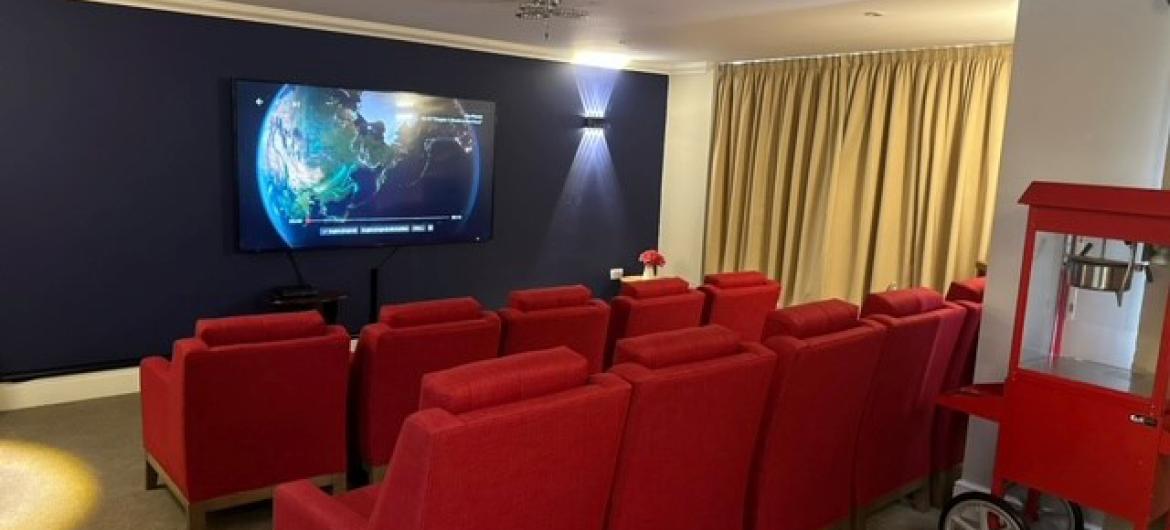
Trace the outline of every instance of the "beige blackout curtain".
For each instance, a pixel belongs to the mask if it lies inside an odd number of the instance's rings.
[[[954,278],[974,276],[976,261],[985,257],[989,238],[1011,70],[1011,48],[1007,46],[976,47],[835,56],[721,66],[717,76],[715,120],[704,267],[706,272],[749,269],[762,270],[782,282],[788,304],[836,296],[859,302],[867,292],[921,285],[942,289]]]

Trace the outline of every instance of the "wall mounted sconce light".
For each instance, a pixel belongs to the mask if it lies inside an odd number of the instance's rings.
[[[603,130],[609,122],[605,117],[597,116],[585,116],[583,119],[583,126],[585,129],[596,130]]]

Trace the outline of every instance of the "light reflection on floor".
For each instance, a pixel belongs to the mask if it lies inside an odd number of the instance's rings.
[[[96,506],[100,492],[96,477],[88,465],[69,454],[47,446],[10,440],[0,440],[0,530],[69,530],[80,528]]]

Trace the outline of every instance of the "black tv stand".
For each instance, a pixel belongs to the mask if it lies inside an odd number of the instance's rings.
[[[321,292],[313,286],[305,284],[298,285],[282,286],[273,288],[272,295],[275,298],[301,298],[318,296]]]
[[[285,296],[279,291],[283,288],[276,288],[270,294],[267,301],[269,307],[273,310],[282,312],[289,311],[300,311],[315,310],[320,312],[327,324],[336,324],[338,320],[340,302],[349,297],[346,293],[338,291],[319,291],[313,290],[315,294],[295,296]]]
[[[284,252],[295,275],[295,284],[274,287],[267,298],[268,306],[277,311],[290,311],[317,310],[322,314],[327,323],[333,324],[337,322],[340,302],[348,297],[345,293],[332,291],[321,291],[307,282],[302,273],[293,250],[289,249]]]

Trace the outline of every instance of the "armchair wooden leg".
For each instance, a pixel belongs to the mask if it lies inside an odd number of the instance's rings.
[[[823,530],[859,530],[854,528],[854,524],[853,519],[851,515],[842,520],[828,526]]]
[[[851,514],[849,523],[849,527],[853,530],[866,530],[866,525],[868,517],[867,509],[861,508],[856,508]]]
[[[931,480],[931,503],[932,507],[942,509],[953,496],[953,492],[955,484],[962,476],[962,466],[960,465],[951,469],[940,472],[934,475]]]
[[[911,498],[912,506],[917,512],[924,513],[930,510],[931,505],[930,500],[930,481],[928,480],[912,493]]]
[[[144,462],[145,478],[145,490],[151,490],[160,488],[162,485],[159,479],[159,475],[148,459]]]
[[[369,472],[370,482],[375,483],[381,482],[385,477],[388,467],[388,465],[379,466],[370,468]]]
[[[189,504],[187,508],[187,530],[206,530],[206,508],[200,503]]]
[[[335,496],[345,494],[348,488],[347,473],[340,473],[331,476],[331,494]]]

